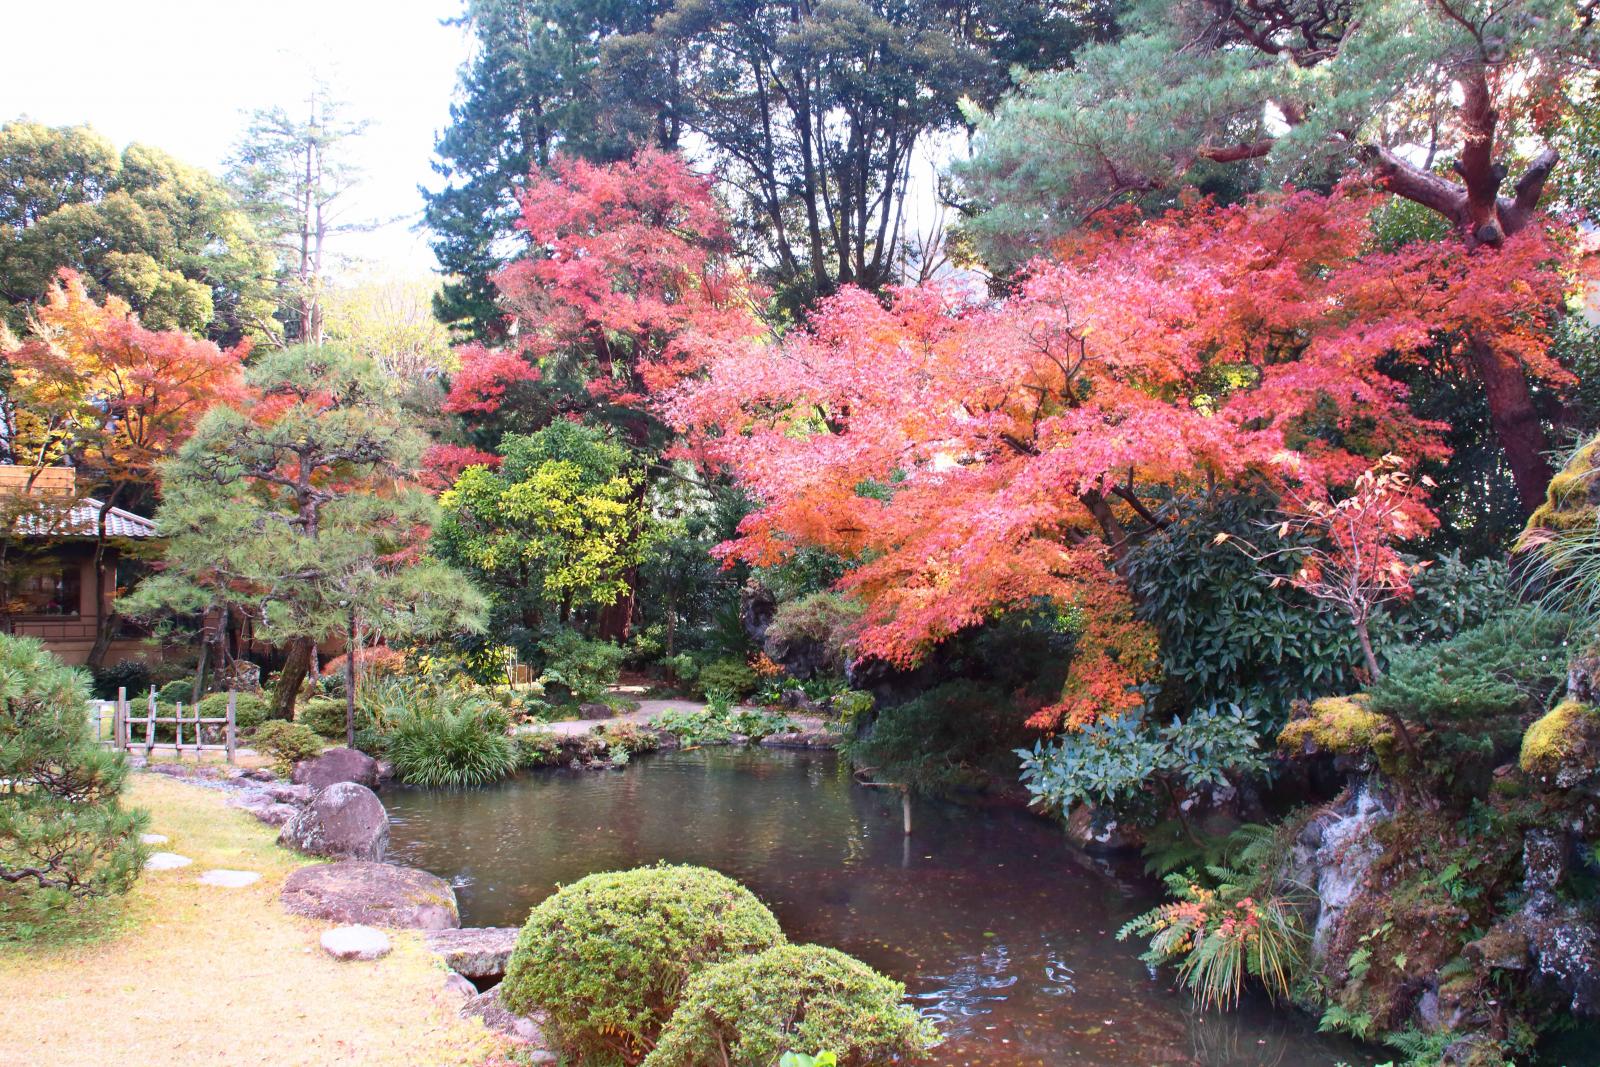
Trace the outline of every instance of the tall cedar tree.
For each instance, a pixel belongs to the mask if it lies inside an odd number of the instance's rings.
[[[252,620],[257,637],[286,645],[289,653],[274,694],[274,715],[289,716],[316,643],[339,638],[356,647],[369,636],[396,639],[481,627],[483,598],[451,568],[421,557],[419,550],[436,513],[432,497],[410,484],[424,445],[393,399],[387,381],[372,364],[328,347],[298,347],[269,354],[251,367],[246,377],[251,399],[246,405],[214,407],[164,472],[164,500],[156,518],[170,543],[163,571],[142,583],[128,608],[143,613],[220,611]]]
[[[725,347],[705,378],[679,388],[668,409],[713,461],[726,465],[761,503],[722,552],[730,559],[770,566],[802,546],[817,546],[859,563],[841,582],[868,602],[860,652],[906,666],[961,629],[1043,598],[1081,616],[1081,633],[1062,698],[1032,720],[1041,727],[1080,723],[1139,704],[1138,683],[1154,680],[1156,639],[1135,613],[1117,565],[1131,542],[1168,521],[1164,505],[1178,490],[1220,484],[1351,483],[1369,466],[1368,455],[1440,456],[1440,424],[1421,422],[1407,410],[1404,386],[1383,372],[1384,361],[1417,352],[1439,331],[1480,330],[1502,348],[1535,356],[1556,280],[1537,269],[1548,255],[1530,230],[1490,261],[1509,273],[1490,275],[1470,252],[1450,246],[1417,245],[1391,253],[1367,252],[1371,199],[1302,193],[1223,209],[1201,202],[1165,216],[1086,234],[1056,262],[1037,262],[1014,296],[1000,302],[967,300],[934,286],[896,291],[887,305],[862,290],[844,290],[778,346]]]
[[[1592,5],[1565,0],[1353,0],[1308,4],[1219,0],[1139,0],[1126,15],[1122,39],[1083,50],[1071,70],[1035,76],[979,124],[977,156],[965,172],[978,219],[973,229],[992,256],[1017,262],[1118,200],[1159,194],[1188,182],[1215,181],[1223,169],[1249,167],[1251,180],[1324,182],[1341,173],[1364,172],[1381,188],[1438,215],[1486,272],[1501,273],[1496,254],[1518,235],[1537,226],[1537,208],[1559,156],[1548,146],[1561,121],[1569,85],[1582,83],[1600,51],[1600,25]],[[1482,332],[1461,338],[1463,360],[1480,383],[1525,511],[1537,506],[1551,477],[1536,391],[1570,381],[1543,361],[1526,362]]]
[[[101,500],[96,518],[94,568],[97,590],[107,590],[107,517],[112,506],[151,506],[162,462],[174,454],[212,404],[238,401],[243,391],[241,364],[248,346],[224,350],[180,332],[146,330],[124,302],[114,296],[97,304],[78,275],[65,271],[36,312],[34,336],[4,356],[11,383],[3,408],[11,462],[30,467],[69,462],[74,468],[78,493]],[[91,667],[102,667],[117,626],[115,611],[104,611],[87,661]]]

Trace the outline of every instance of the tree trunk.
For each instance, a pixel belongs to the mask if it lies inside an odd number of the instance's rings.
[[[626,641],[630,635],[638,580],[638,569],[632,566],[622,575],[627,589],[612,603],[601,609],[598,622],[598,635],[600,639],[621,643]]]
[[[1515,356],[1497,348],[1481,337],[1474,336],[1468,340],[1468,354],[1485,391],[1492,424],[1510,467],[1524,515],[1530,514],[1542,504],[1553,473],[1546,454],[1547,440],[1525,372]]]
[[[310,662],[313,640],[303,637],[295,640],[291,646],[285,663],[280,672],[273,699],[272,717],[291,720],[296,699]]]
[[[355,749],[356,689],[357,679],[356,664],[357,642],[357,612],[352,608],[349,620],[345,668],[347,747]]]

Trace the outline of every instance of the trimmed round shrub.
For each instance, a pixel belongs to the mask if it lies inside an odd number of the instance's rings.
[[[718,872],[693,866],[661,866],[592,875],[557,891],[533,909],[511,957],[501,989],[503,1002],[514,1012],[547,1011],[551,1032],[568,1054],[579,1061],[617,1059],[635,1065],[644,1058],[675,1009],[688,981],[711,966],[784,943],[783,933],[769,910],[750,891]]]
[[[718,660],[706,665],[699,671],[695,684],[696,689],[703,694],[721,693],[726,694],[735,700],[743,699],[753,693],[761,681],[755,670],[741,660],[728,658]]]
[[[725,1063],[733,1067],[768,1067],[788,1051],[833,1051],[841,1067],[856,1067],[921,1060],[938,1038],[934,1028],[903,1003],[904,987],[843,952],[814,945],[780,945],[753,956],[724,963],[692,979],[654,1050],[643,1061],[645,1067],[695,1067],[700,1064]]]
[[[158,701],[163,704],[174,705],[181,700],[186,706],[193,703],[193,684],[191,679],[179,679],[167,683],[161,686],[157,694]]]
[[[114,701],[120,688],[125,690],[129,700],[135,700],[147,694],[151,684],[151,670],[149,665],[141,660],[125,659],[92,672],[94,697]]]
[[[518,768],[518,750],[507,732],[509,724],[505,712],[494,705],[464,697],[461,704],[449,707],[450,693],[420,696],[417,704],[400,715],[386,741],[386,752],[402,782],[429,787],[466,787],[491,783],[507,777]]]
[[[295,720],[324,738],[342,741],[346,735],[346,702],[341,698],[316,697],[302,703],[296,712]]]
[[[236,728],[240,733],[257,728],[269,718],[271,707],[270,701],[260,694],[241,692],[236,694],[235,713]],[[212,693],[202,698],[200,705],[201,716],[205,718],[225,718],[228,700],[228,693]]]
[[[281,774],[287,774],[296,762],[314,757],[322,752],[323,740],[304,725],[280,719],[270,719],[257,727],[251,740],[253,747],[273,759],[275,769]]]

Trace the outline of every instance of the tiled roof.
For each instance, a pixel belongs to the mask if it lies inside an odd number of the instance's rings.
[[[95,537],[103,502],[93,498],[83,498],[72,506],[71,511],[53,514],[46,512],[24,514],[17,519],[16,530],[19,535],[26,537]],[[136,539],[152,538],[158,536],[156,525],[152,520],[113,506],[106,515],[106,532],[109,537]]]

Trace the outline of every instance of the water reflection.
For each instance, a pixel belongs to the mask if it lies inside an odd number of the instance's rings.
[[[856,786],[832,755],[718,749],[644,757],[620,772],[543,772],[489,789],[461,793],[389,791],[394,858],[432,870],[455,882],[466,924],[516,924],[556,886],[595,872],[666,860],[710,865],[749,885],[774,911],[793,941],[825,943],[857,956],[906,983],[909,998],[948,1034],[939,1064],[1029,1067],[1067,1063],[1252,1067],[1372,1062],[1361,1051],[1317,1035],[1307,1021],[1250,1003],[1233,1015],[1200,1014],[1138,962],[1136,947],[1113,940],[1119,925],[1154,901],[1138,870],[1072,851],[1054,827],[1021,811],[920,805],[917,832],[908,842],[901,832],[897,797]]]

